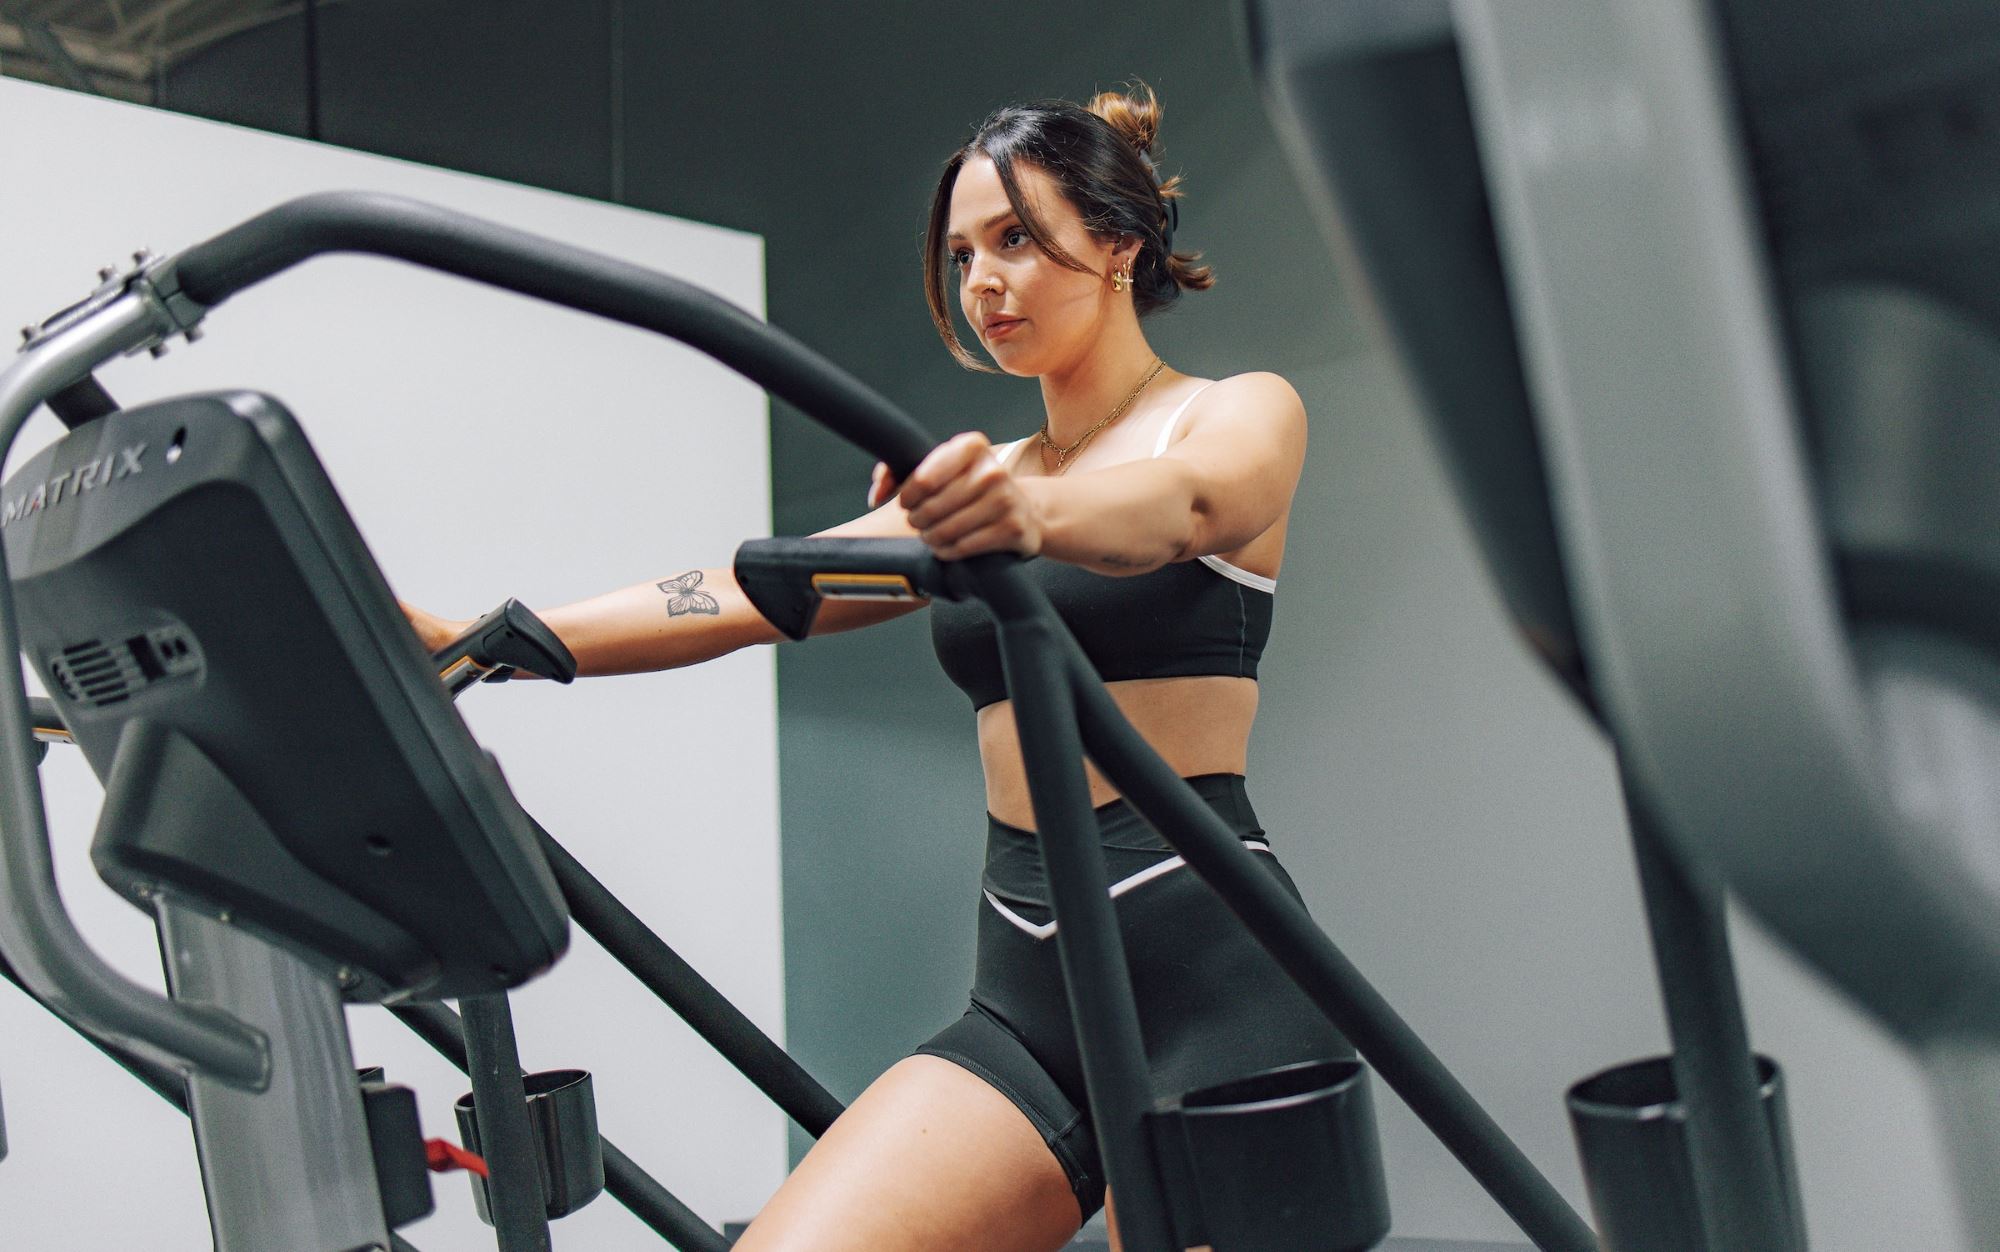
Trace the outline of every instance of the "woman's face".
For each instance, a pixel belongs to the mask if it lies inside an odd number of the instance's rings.
[[[1094,238],[1049,174],[1029,162],[1014,165],[1017,186],[1047,231],[1073,257],[1087,267],[1083,272],[1065,267],[1042,251],[1014,213],[992,159],[979,155],[963,164],[953,188],[949,210],[947,245],[958,275],[961,309],[983,346],[1005,372],[1024,377],[1061,371],[1086,353],[1114,307],[1114,295],[1107,279],[1114,268],[1129,268],[1137,241],[1119,245]]]

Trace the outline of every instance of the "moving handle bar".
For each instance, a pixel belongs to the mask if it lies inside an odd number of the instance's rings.
[[[609,954],[804,1129],[818,1138],[844,1110],[842,1105],[732,1003],[652,931],[530,815],[540,848],[574,918]],[[509,600],[474,623],[431,657],[442,681],[454,697],[476,683],[504,681],[515,672],[527,672],[569,684],[578,672],[574,656],[546,624],[517,600]]]
[[[96,367],[116,357],[196,338],[208,311],[246,288],[321,253],[353,252],[399,259],[662,334],[701,350],[907,476],[934,443],[922,427],[869,388],[795,340],[709,292],[619,260],[418,202],[371,193],[323,193],[288,202],[177,255],[156,259],[140,254],[82,301],[29,330],[15,365],[0,374],[0,462],[37,406],[59,396],[88,399]],[[1119,1196],[1123,1242],[1135,1252],[1161,1252],[1175,1246],[1163,1192],[1150,1160],[1143,1119],[1153,1104],[1135,1006],[1092,830],[1081,736],[1122,791],[1136,761],[1155,779],[1166,769],[1092,680],[1087,691],[1074,688],[1067,631],[1012,557],[989,555],[960,562],[946,583],[958,582],[993,612],[1028,764],[1031,799],[1049,867],[1061,959],[1108,1180]],[[31,986],[81,1025],[150,1058],[254,1090],[266,1082],[268,1046],[259,1032],[219,1012],[173,1002],[118,975],[82,940],[56,892],[25,688],[19,677],[0,684],[0,950]],[[1475,1105],[1476,1117],[1441,1137],[1544,1249],[1593,1249],[1586,1226]],[[1162,821],[1162,832],[1212,884],[1201,850],[1228,832]],[[0,655],[19,655],[21,639],[3,556],[0,552]],[[1221,892],[1246,921],[1296,906]]]
[[[518,672],[525,672],[568,684],[576,678],[577,662],[563,641],[540,619],[517,600],[511,599],[483,616],[432,657],[442,682],[454,697],[476,682],[504,682]]]

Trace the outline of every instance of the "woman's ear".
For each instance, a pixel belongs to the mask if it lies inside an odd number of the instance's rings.
[[[1135,235],[1120,235],[1111,255],[1117,269],[1131,270],[1136,264],[1137,258],[1143,246],[1142,238]]]

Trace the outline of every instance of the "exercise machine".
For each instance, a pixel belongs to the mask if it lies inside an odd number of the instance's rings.
[[[1793,1249],[1803,1236],[1781,1119],[1762,1111],[1721,924],[1724,889],[1914,1052],[1931,1076],[1974,1243],[2000,1243],[2000,994],[2000,887],[1989,858],[2000,831],[1984,795],[2000,759],[1994,489],[2000,478],[1992,410],[2000,368],[1991,277],[2000,221],[1988,125],[2000,25],[1990,5],[1947,3],[1894,9],[1713,0],[1619,0],[1603,4],[1250,0],[1251,48],[1283,144],[1342,262],[1402,363],[1508,608],[1528,642],[1603,726],[1616,748],[1673,1036],[1672,1077],[1687,1116],[1683,1241],[1654,1243],[1626,1186],[1631,1144],[1582,1143],[1606,1248]]]
[[[390,1245],[338,1014],[341,1000],[380,1000],[415,1015],[438,996],[463,997],[466,1045],[486,1039],[505,1094],[475,1097],[491,1166],[518,1182],[487,1188],[503,1249],[537,1247],[536,1163],[506,1149],[485,1122],[523,1105],[503,992],[554,961],[580,892],[459,721],[291,416],[272,398],[230,391],[119,410],[91,373],[103,360],[192,335],[228,296],[323,252],[390,256],[669,335],[708,353],[906,474],[931,447],[921,428],[858,382],[745,312],[675,279],[505,228],[390,197],[338,193],[296,200],[170,258],[143,258],[28,334],[20,360],[0,377],[0,456],[44,400],[74,429],[18,474],[0,499],[8,578],[0,580],[0,646],[27,653],[108,791],[97,862],[107,878],[155,911],[177,954],[172,1000],[129,986],[82,945],[54,893],[23,690],[0,682],[0,950],[35,994],[102,1043],[187,1080],[204,1158],[269,1150],[277,1170],[314,1174],[338,1200],[273,1217],[209,1168],[221,1252],[262,1245],[343,1252]],[[994,614],[1023,743],[1088,1091],[1126,1247],[1147,1252],[1207,1244],[1222,1252],[1342,1252],[1379,1244],[1389,1225],[1363,1070],[1335,1065],[1251,1075],[1218,1091],[1153,1092],[1091,821],[1081,761],[1089,755],[1542,1249],[1579,1252],[1598,1246],[1589,1229],[1325,934],[1126,723],[1049,605],[1010,557],[939,564],[920,552],[774,540],[739,553],[739,576],[774,624],[802,635],[825,594],[974,596]],[[347,1120],[341,1133],[302,1142],[257,1102],[283,1083],[305,1088]],[[296,1009],[275,1017],[256,1009],[275,983],[295,988]],[[219,610],[267,598],[289,608],[269,622]],[[216,829],[238,832],[256,855],[219,856]],[[329,1188],[314,1156],[339,1155],[348,1182]],[[205,543],[207,574],[169,574]],[[269,568],[269,597],[229,580]],[[250,996],[228,970],[254,963],[260,992]],[[299,654],[327,658],[302,677],[288,661]],[[437,900],[466,912],[446,926]]]

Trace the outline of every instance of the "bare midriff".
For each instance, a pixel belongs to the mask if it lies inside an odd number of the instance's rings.
[[[1107,690],[1138,732],[1179,776],[1246,772],[1248,735],[1257,712],[1258,686],[1254,679],[1229,676],[1197,676],[1120,681],[1107,684]],[[978,711],[978,728],[988,811],[1002,822],[1024,829],[1035,828],[1011,701],[1001,701]],[[1094,768],[1085,763],[1093,807],[1120,798],[1116,789]]]

